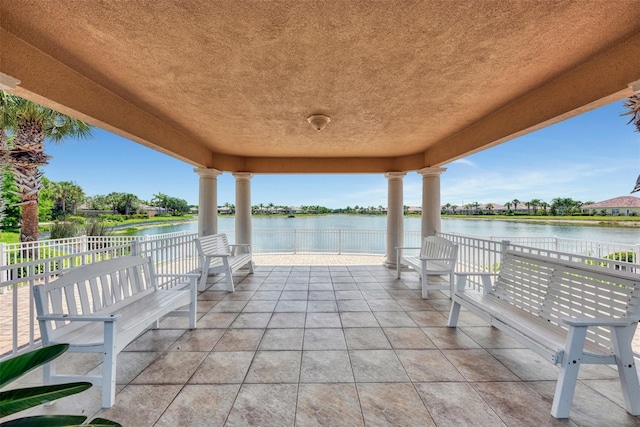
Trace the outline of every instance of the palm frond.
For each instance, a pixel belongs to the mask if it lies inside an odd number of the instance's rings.
[[[623,106],[629,110],[625,113],[621,115],[631,115],[631,118],[628,124],[634,124],[637,132],[640,132],[640,93],[636,93],[628,98],[623,105]]]

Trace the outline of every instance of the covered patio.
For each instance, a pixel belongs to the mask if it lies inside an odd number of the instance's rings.
[[[437,291],[422,301],[415,273],[395,279],[395,247],[403,245],[403,178],[408,171],[422,173],[422,237],[440,232],[440,177],[447,163],[581,113],[620,100],[640,90],[640,9],[634,0],[615,1],[352,2],[218,1],[108,2],[18,0],[0,3],[0,88],[95,125],[192,164],[199,177],[199,235],[217,233],[217,176],[232,172],[236,180],[236,243],[251,243],[251,177],[256,174],[333,173],[380,173],[388,178],[387,256],[373,264],[279,265],[260,263],[254,276],[239,276],[235,294],[217,284],[199,295],[198,330],[186,331],[186,325],[164,319],[159,330],[147,331],[119,355],[117,404],[107,410],[100,409],[99,387],[30,412],[99,414],[127,425],[575,425],[579,426],[638,425],[638,419],[625,412],[617,372],[608,366],[583,366],[569,420],[558,420],[549,415],[558,369],[465,311],[459,329],[446,328],[450,299]],[[98,368],[99,359],[67,354],[64,369],[89,372]],[[41,384],[41,372],[34,372],[22,382]],[[317,115],[325,116],[326,127],[311,125]]]
[[[165,320],[159,330],[149,330],[119,355],[117,404],[107,410],[100,409],[100,388],[96,387],[48,406],[37,408],[28,413],[68,413],[99,414],[126,425],[188,426],[203,425],[351,425],[436,425],[536,426],[555,425],[588,426],[636,426],[639,420],[625,412],[616,371],[608,366],[582,366],[570,420],[558,420],[549,415],[558,369],[471,314],[463,312],[459,329],[446,328],[450,299],[437,291],[426,301],[421,299],[417,274],[407,274],[400,282],[383,265],[259,266],[254,276],[237,275],[237,293],[226,293],[223,282],[200,294],[198,330],[188,331],[174,320]],[[74,372],[97,370],[100,358],[68,353],[59,369]],[[42,383],[39,370],[21,381],[22,385]]]

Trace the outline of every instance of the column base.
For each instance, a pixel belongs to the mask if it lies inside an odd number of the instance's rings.
[[[389,269],[396,269],[397,267],[397,262],[392,262],[388,260],[386,260],[383,262],[383,266]]]

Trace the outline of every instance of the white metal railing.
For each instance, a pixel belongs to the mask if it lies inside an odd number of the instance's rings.
[[[129,236],[83,237],[34,242],[26,244],[0,244],[0,288],[2,305],[0,309],[0,359],[27,349],[37,343],[39,335],[35,320],[35,312],[31,294],[32,287],[38,283],[46,283],[57,278],[60,272],[78,266],[108,258],[131,254],[152,257],[159,274],[195,272],[200,268],[195,241],[197,233],[178,232],[160,235],[146,236]],[[640,246],[600,242],[585,242],[576,240],[556,238],[487,238],[450,233],[439,234],[459,244],[458,271],[498,271],[501,253],[509,240],[508,248],[538,253],[547,256],[569,258],[610,268],[625,268],[636,269],[636,265],[602,258],[618,252],[632,252],[633,261],[639,260]],[[263,230],[255,229],[253,233],[253,253],[285,253],[384,254],[386,250],[386,230],[341,230],[301,229]],[[404,247],[420,247],[421,233],[417,231],[405,232]],[[233,242],[234,232],[228,231],[229,240]]]
[[[64,239],[36,242],[25,244],[0,245],[0,286],[2,302],[0,309],[0,359],[25,351],[39,342],[39,330],[36,323],[32,291],[34,285],[49,282],[56,279],[62,272],[75,267],[111,258],[130,254],[151,257],[158,274],[185,273],[197,271],[200,267],[195,243],[196,233],[179,232],[165,235],[128,237],[124,236],[83,237],[70,239]]]

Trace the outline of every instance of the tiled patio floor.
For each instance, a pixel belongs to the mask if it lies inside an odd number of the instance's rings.
[[[556,420],[549,414],[558,369],[469,313],[463,311],[459,329],[446,328],[449,298],[435,291],[427,302],[420,298],[418,275],[407,273],[400,282],[390,270],[378,265],[350,266],[259,266],[253,276],[237,276],[237,293],[228,294],[219,283],[199,295],[199,329],[185,332],[182,318],[163,320],[160,330],[147,331],[118,356],[118,392],[115,406],[108,410],[100,410],[100,388],[95,387],[79,395],[62,399],[52,406],[33,409],[30,413],[67,413],[104,416],[128,426],[290,426],[357,426],[361,425],[420,426],[540,426],[551,425],[588,426],[640,426],[640,418],[628,415],[622,406],[622,397],[616,371],[606,366],[583,366],[570,420]],[[87,372],[98,368],[100,360],[85,355],[69,354],[58,365],[58,371]],[[22,385],[42,382],[38,371],[24,378]]]

